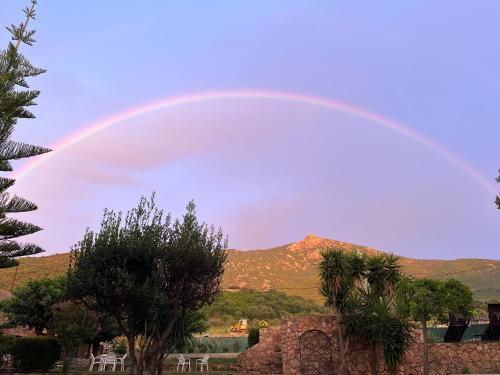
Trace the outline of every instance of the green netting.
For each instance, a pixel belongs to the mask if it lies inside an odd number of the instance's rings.
[[[183,348],[176,350],[176,352],[193,353],[221,353],[242,352],[246,350],[248,346],[248,340],[247,336],[240,336],[236,337],[195,337]]]
[[[487,324],[475,324],[469,326],[464,333],[461,341],[479,341],[487,328]],[[430,327],[428,330],[428,335],[429,341],[434,342],[443,342],[447,329],[447,327]]]

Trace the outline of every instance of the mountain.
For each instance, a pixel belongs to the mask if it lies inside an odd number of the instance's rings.
[[[320,301],[321,299],[316,289],[317,281],[317,264],[320,259],[319,250],[333,246],[340,247],[348,251],[358,251],[371,254],[381,253],[380,250],[339,241],[322,238],[314,235],[308,235],[302,240],[291,244],[264,250],[228,250],[228,260],[224,277],[224,287],[229,290],[240,288],[253,288],[263,290],[274,289],[281,290],[291,295],[296,295]],[[484,259],[428,260],[401,257],[400,261],[404,273],[416,277],[427,277],[431,276],[441,279],[453,277],[467,284],[473,291],[476,299],[495,299],[500,301],[500,261]],[[16,286],[31,278],[35,279],[60,275],[66,272],[69,259],[69,253],[40,257],[25,258],[21,260],[16,279]],[[10,290],[15,273],[15,268],[0,271],[0,289]]]

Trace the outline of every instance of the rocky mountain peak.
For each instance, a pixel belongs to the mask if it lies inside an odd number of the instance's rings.
[[[288,249],[293,251],[302,250],[317,250],[329,244],[330,240],[320,237],[314,234],[308,234],[303,239],[292,244],[288,246]]]

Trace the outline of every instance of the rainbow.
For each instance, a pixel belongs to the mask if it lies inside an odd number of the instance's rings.
[[[300,103],[339,111],[365,119],[374,124],[391,130],[401,135],[409,138],[427,147],[437,154],[443,157],[449,162],[463,171],[489,193],[497,194],[496,186],[471,165],[435,141],[391,119],[349,104],[336,100],[320,97],[287,92],[252,90],[234,90],[230,91],[213,91],[173,97],[152,102],[117,114],[99,121],[72,134],[52,146],[53,152],[46,154],[27,163],[20,169],[15,178],[20,181],[38,167],[52,158],[93,135],[127,120],[153,111],[202,102],[217,100],[252,99],[275,100]]]

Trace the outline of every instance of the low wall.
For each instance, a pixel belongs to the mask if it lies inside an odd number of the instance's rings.
[[[238,373],[249,375],[279,375],[283,374],[282,369],[281,338],[280,330],[268,328],[259,330],[259,343],[251,347],[237,357],[237,363]]]
[[[440,375],[451,374],[462,374],[464,369],[468,369],[470,373],[500,373],[500,342],[484,342],[447,343],[441,343],[431,344],[429,357],[431,373]]]
[[[246,375],[319,375],[336,373],[340,363],[340,357],[337,333],[337,323],[334,317],[325,316],[319,317],[293,317],[283,319],[279,328],[260,330],[260,342],[237,357],[238,373]],[[429,343],[429,354],[430,374],[437,375],[460,374],[467,370],[471,373],[500,373],[500,342],[467,342],[463,343]],[[370,373],[370,351],[366,344],[352,341],[346,354],[346,367],[351,375],[365,375]],[[399,375],[423,375],[422,358],[423,352],[421,331],[416,330],[414,343],[407,352],[403,363],[396,372]],[[377,347],[377,375],[388,374],[384,363],[382,350]]]

